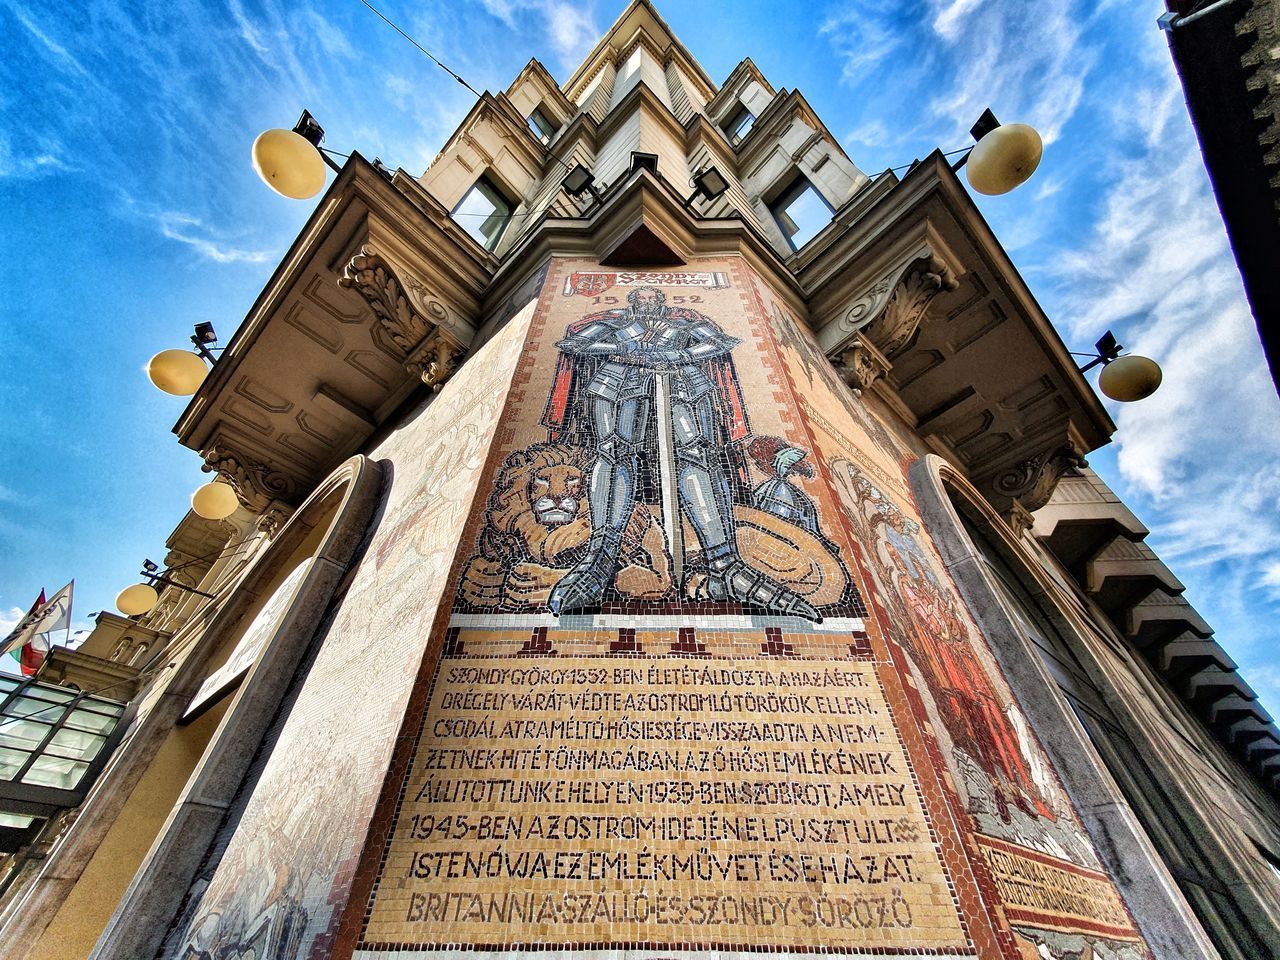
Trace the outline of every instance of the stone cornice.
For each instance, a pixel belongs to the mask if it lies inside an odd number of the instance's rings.
[[[554,118],[562,123],[568,122],[577,112],[577,105],[567,98],[553,77],[541,62],[534,58],[530,60],[508,87],[505,92],[508,97],[523,82],[531,82],[541,90],[545,95],[553,100],[553,106],[557,114]]]
[[[524,119],[510,102],[505,92],[496,96],[486,91],[480,97],[432,161],[428,169],[441,160],[454,154],[459,143],[465,139],[473,128],[487,119],[504,128],[503,139],[511,148],[520,152],[530,167],[540,168],[545,163],[547,147],[535,136]]]
[[[634,0],[624,10],[587,55],[562,88],[569,99],[575,102],[601,68],[601,61],[615,61],[620,48],[633,46],[637,31],[642,32],[650,47],[657,50],[659,61],[665,64],[669,58],[677,58],[690,69],[686,71],[691,80],[703,87],[705,100],[715,96],[716,86],[683,44],[675,35],[648,0]]]
[[[1116,428],[1099,399],[1080,372],[1065,345],[945,159],[937,150],[899,181],[888,174],[868,183],[835,217],[841,228],[827,231],[814,241],[815,250],[796,262],[797,276],[810,301],[815,328],[822,329],[834,319],[833,309],[869,285],[898,259],[914,250],[928,248],[958,274],[980,269],[995,282],[1014,307],[1082,415],[1083,436],[1088,438],[1086,450],[1102,445]],[[961,265],[954,247],[961,242],[971,246],[978,259]]]
[[[739,217],[699,218],[683,206],[684,200],[669,183],[641,169],[630,174],[627,181],[611,190],[603,205],[593,211],[588,219],[545,217],[532,226],[494,274],[492,291],[486,302],[500,301],[509,287],[518,282],[524,264],[541,262],[552,255],[603,257],[642,223],[683,259],[723,255],[740,255],[784,295],[799,314],[807,313],[797,281],[766,239]]]
[[[730,99],[736,98],[747,80],[754,79],[768,92],[771,97],[777,95],[775,90],[750,58],[746,58],[737,65],[723,82],[714,98],[709,100],[706,107],[706,114],[718,118]]]
[[[666,127],[669,135],[676,141],[683,141],[685,134],[685,129],[668,105],[653,92],[645,82],[641,81],[608,113],[600,123],[596,134],[598,143],[607,141],[619,127],[631,120],[637,112],[642,112],[645,117],[652,118]]]
[[[744,170],[750,168],[762,150],[770,149],[776,144],[782,128],[791,120],[798,117],[814,130],[842,156],[848,159],[843,148],[799,91],[783,89],[778,92],[768,106],[756,119],[750,131],[740,144],[739,151],[740,164]]]
[[[367,233],[373,220],[394,223],[394,230],[379,231],[394,235],[399,245],[409,245],[431,256],[437,266],[430,271],[443,285],[445,295],[478,304],[496,262],[449,217],[448,211],[407,174],[397,173],[394,185],[355,152],[324,196],[271,276],[198,392],[193,397],[173,429],[185,442],[212,398],[224,388],[241,359],[249,351],[291,285],[297,281],[305,263],[334,232]],[[477,251],[489,262],[476,258]]]
[[[260,516],[297,502],[332,463],[354,451],[415,390],[442,384],[474,337],[495,259],[476,244],[416,181],[399,171],[391,180],[357,156],[352,157],[313,214],[174,429],[182,443],[202,453],[206,469],[228,479],[245,507]]]

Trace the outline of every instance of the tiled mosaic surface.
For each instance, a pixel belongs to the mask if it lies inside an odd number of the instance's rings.
[[[738,260],[699,261],[680,273],[632,274],[556,258],[536,301],[463,368],[434,404],[374,452],[395,470],[388,511],[268,769],[281,776],[249,811],[202,911],[203,923],[246,932],[255,917],[286,917],[291,934],[267,955],[377,958],[527,952],[628,960],[771,952],[786,954],[1138,960],[1147,951],[919,522],[904,476],[920,445],[842,386],[801,325]],[[270,863],[289,883],[251,882]],[[313,810],[303,830],[287,810]]]

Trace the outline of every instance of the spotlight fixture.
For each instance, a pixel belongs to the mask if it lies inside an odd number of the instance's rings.
[[[1110,330],[1095,343],[1095,354],[1073,354],[1090,358],[1089,362],[1078,369],[1083,373],[1099,365],[1103,367],[1098,383],[1099,388],[1106,397],[1121,402],[1132,402],[1144,399],[1155,393],[1162,381],[1161,367],[1153,360],[1144,356],[1134,355],[1121,356],[1120,352],[1123,348]]]
[[[987,107],[969,132],[977,143],[952,166],[956,170],[965,165],[968,182],[975,191],[987,195],[1001,195],[1009,192],[1030,178],[1039,164],[1043,150],[1041,138],[1034,128],[1025,124],[1001,124]]]
[[[602,199],[596,187],[593,175],[584,165],[578,162],[562,182],[562,189],[569,195],[579,200],[584,192],[589,192],[596,204],[602,203]]]
[[[715,201],[727,191],[729,185],[726,179],[715,166],[707,166],[694,175],[692,179],[694,191],[685,202],[683,206],[687,208],[700,196],[709,201]]]
[[[657,154],[637,151],[631,151],[631,170],[644,169],[656,176],[658,172],[658,164],[659,158]]]
[[[202,358],[212,364],[215,360],[211,353],[212,349],[221,349],[216,346],[218,338],[211,322],[201,322],[195,324],[191,341]]]
[[[325,152],[321,145],[325,132],[309,111],[305,110],[291,131],[280,128],[267,130],[256,138],[252,147],[252,160],[255,171],[272,190],[292,199],[308,199],[314,196],[325,186],[325,165],[336,171],[341,169]]]

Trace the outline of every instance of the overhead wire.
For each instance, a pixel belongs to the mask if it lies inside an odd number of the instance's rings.
[[[383,13],[368,0],[359,1],[440,68],[470,92],[478,99],[482,98],[482,94],[478,91],[459,74],[444,63],[392,20]],[[573,168],[564,160],[551,151],[549,144],[545,144],[551,158],[564,167],[567,171],[572,172]]]

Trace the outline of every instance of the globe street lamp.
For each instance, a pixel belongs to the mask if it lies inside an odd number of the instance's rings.
[[[326,165],[336,171],[342,169],[329,158],[321,144],[325,133],[309,111],[305,110],[292,130],[279,128],[266,130],[256,138],[252,146],[252,161],[254,169],[269,187],[283,196],[293,199],[308,199],[316,195],[324,186],[326,178]]]
[[[1034,128],[1025,124],[1001,124],[988,107],[970,131],[977,143],[952,167],[957,170],[962,166],[966,166],[966,176],[972,189],[985,195],[1001,195],[1009,192],[1029,179],[1039,164],[1043,151],[1042,139]]]
[[[1134,402],[1147,398],[1157,390],[1163,380],[1160,366],[1152,359],[1138,355],[1119,356],[1123,347],[1109,330],[1096,343],[1094,354],[1072,354],[1076,356],[1091,357],[1090,362],[1079,368],[1081,374],[1099,365],[1103,367],[1098,383],[1100,391],[1111,399],[1122,402]]]

